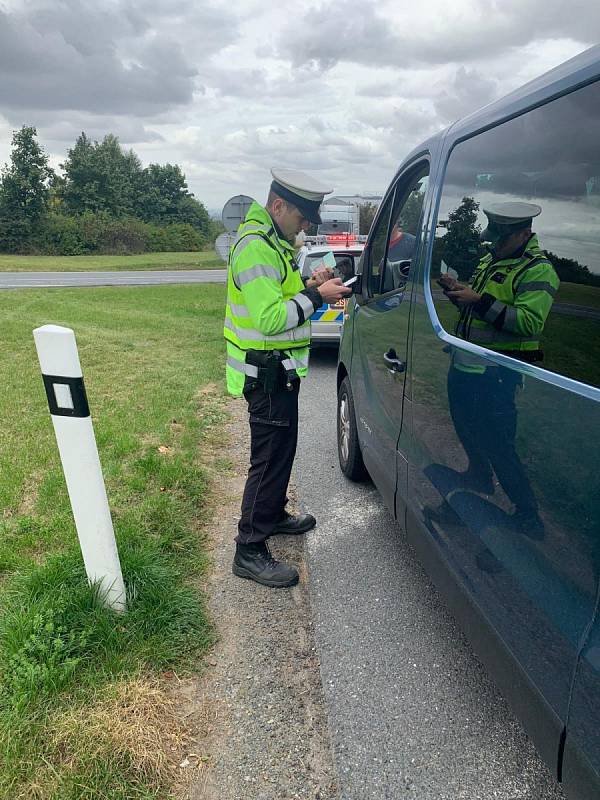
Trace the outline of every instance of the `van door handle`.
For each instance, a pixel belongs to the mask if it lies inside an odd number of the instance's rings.
[[[396,351],[391,347],[383,356],[384,363],[386,367],[390,372],[395,373],[403,373],[406,368],[406,363],[397,358]]]

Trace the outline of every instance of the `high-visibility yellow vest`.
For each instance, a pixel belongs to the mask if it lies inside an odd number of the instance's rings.
[[[257,368],[246,361],[246,350],[279,350],[284,352],[283,367],[302,378],[307,375],[311,329],[309,318],[316,311],[313,302],[303,292],[304,286],[292,246],[278,237],[271,218],[266,209],[254,202],[239,229],[230,253],[228,267],[227,300],[224,328],[224,335],[227,342],[227,360],[226,371],[228,392],[236,396],[242,395],[247,376],[257,377]],[[302,321],[298,305],[305,316]]]
[[[477,305],[463,308],[456,326],[456,335],[469,341],[499,352],[522,353],[524,358],[540,349],[540,338],[560,283],[556,271],[539,245],[537,235],[532,235],[523,254],[518,258],[495,261],[490,253],[480,261],[471,281],[471,288],[483,297]],[[465,371],[481,372],[485,369],[481,364],[481,359],[464,351],[455,351],[454,366]]]

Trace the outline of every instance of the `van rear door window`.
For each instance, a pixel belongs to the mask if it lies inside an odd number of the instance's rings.
[[[437,314],[444,329],[462,338],[594,386],[600,386],[600,146],[600,83],[594,83],[458,144],[450,154],[438,216],[431,275],[431,287]],[[526,231],[527,220],[518,214],[532,213],[531,234]]]

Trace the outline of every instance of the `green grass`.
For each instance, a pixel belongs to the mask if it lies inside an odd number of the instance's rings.
[[[559,303],[563,303],[579,305],[591,308],[600,309],[600,287],[564,282],[560,286],[555,301]]]
[[[17,255],[0,255],[0,272],[33,272],[37,271],[60,272],[139,270],[169,270],[214,269],[225,268],[225,264],[212,249],[208,251],[194,252],[156,253],[118,256],[101,255],[79,256],[39,256]]]
[[[98,697],[115,692],[120,683],[168,670],[189,668],[212,639],[196,583],[206,564],[199,533],[209,505],[209,475],[212,459],[201,454],[214,443],[224,418],[222,380],[224,351],[222,337],[224,287],[207,285],[200,287],[163,287],[18,292],[0,296],[4,343],[0,360],[0,457],[0,696],[0,799],[77,800],[81,798],[167,798],[167,780],[137,756],[133,745],[119,745],[127,731],[92,733],[87,722],[100,707]],[[128,593],[128,614],[117,616],[102,607],[86,581],[32,339],[31,330],[46,321],[67,325],[75,329]],[[122,724],[117,701],[110,722]]]

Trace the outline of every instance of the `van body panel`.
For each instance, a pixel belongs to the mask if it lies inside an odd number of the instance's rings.
[[[396,468],[390,469],[390,464],[395,466],[397,442],[402,422],[402,408],[406,367],[400,372],[394,372],[387,368],[384,362],[384,354],[391,351],[406,366],[408,339],[408,320],[410,299],[405,292],[394,292],[379,300],[357,305],[354,314],[355,343],[352,360],[352,374],[357,377],[353,384],[356,406],[361,410],[357,424],[362,433],[360,438],[365,466],[381,492],[384,500],[391,512],[395,514]]]
[[[564,758],[562,766],[562,779],[567,791],[573,787],[574,795],[585,800],[596,800],[600,795],[600,787],[598,781],[598,766],[600,762],[600,726],[598,716],[600,708],[600,615],[597,610],[593,624],[590,628],[580,657],[574,682],[567,729]]]
[[[444,301],[441,291],[436,294],[432,263],[439,254],[440,205],[455,147],[529,111],[554,109],[576,91],[589,93],[600,76],[600,45],[454,125],[413,151],[400,167],[374,221],[364,253],[374,246],[387,198],[413,162],[426,151],[430,154],[429,183],[421,220],[420,245],[411,265],[411,283],[402,294],[369,296],[363,274],[363,296],[351,300],[352,325],[346,324],[339,355],[341,368],[348,371],[354,391],[359,439],[365,462],[387,505],[391,508],[494,679],[515,710],[553,774],[563,781],[568,797],[583,800],[600,796],[600,528],[600,461],[600,383],[592,370],[593,379],[579,380],[564,360],[565,369],[526,362],[459,338],[438,313]],[[481,431],[497,449],[490,478],[470,470],[463,428],[478,430],[479,408],[492,408],[493,428]],[[381,356],[391,346],[407,365],[401,376],[388,374]],[[600,194],[600,170],[591,173],[583,198],[590,214]],[[539,526],[521,524],[515,510],[526,504],[519,492],[539,509]],[[577,329],[577,311],[556,307],[557,314],[574,314],[571,330],[598,336],[592,321]],[[589,124],[600,125],[600,108],[579,101],[591,115]],[[456,364],[470,364],[473,373],[485,376],[484,381],[471,380]],[[596,322],[591,289],[583,316]],[[566,196],[549,194],[547,214],[551,220],[551,198]],[[536,179],[524,163],[520,173]],[[489,180],[485,171],[476,179]]]
[[[446,545],[434,537],[424,535],[422,524],[409,507],[406,514],[406,533],[419,558],[451,611],[460,622],[461,627],[479,658],[535,743],[537,750],[555,778],[558,774],[561,736],[564,729],[563,720],[557,716],[516,660],[477,602],[475,595],[454,570],[447,558]]]
[[[598,574],[593,553],[595,545],[591,528],[576,523],[585,519],[585,510],[574,496],[548,495],[543,487],[548,475],[576,472],[581,458],[591,465],[596,455],[594,438],[571,440],[573,426],[550,425],[551,419],[599,420],[597,403],[545,383],[526,379],[517,404],[521,439],[520,453],[535,453],[532,485],[547,524],[543,541],[531,541],[512,525],[510,508],[497,485],[487,498],[470,489],[462,476],[468,464],[455,432],[447,397],[446,382],[455,346],[448,348],[435,334],[425,304],[415,308],[415,335],[412,353],[413,377],[413,453],[409,469],[409,507],[424,536],[437,540],[460,581],[471,591],[483,613],[539,694],[545,698],[553,716],[566,725],[570,690],[577,659],[580,640],[593,614]],[[546,723],[541,719],[533,726],[529,707],[520,715],[533,737],[535,727],[543,731]],[[556,770],[561,731],[554,726],[555,738],[552,759],[547,763]],[[490,665],[493,675],[498,682],[507,666],[499,663]],[[520,381],[523,374],[513,362],[511,370]],[[548,756],[549,746],[547,735],[543,746]]]

